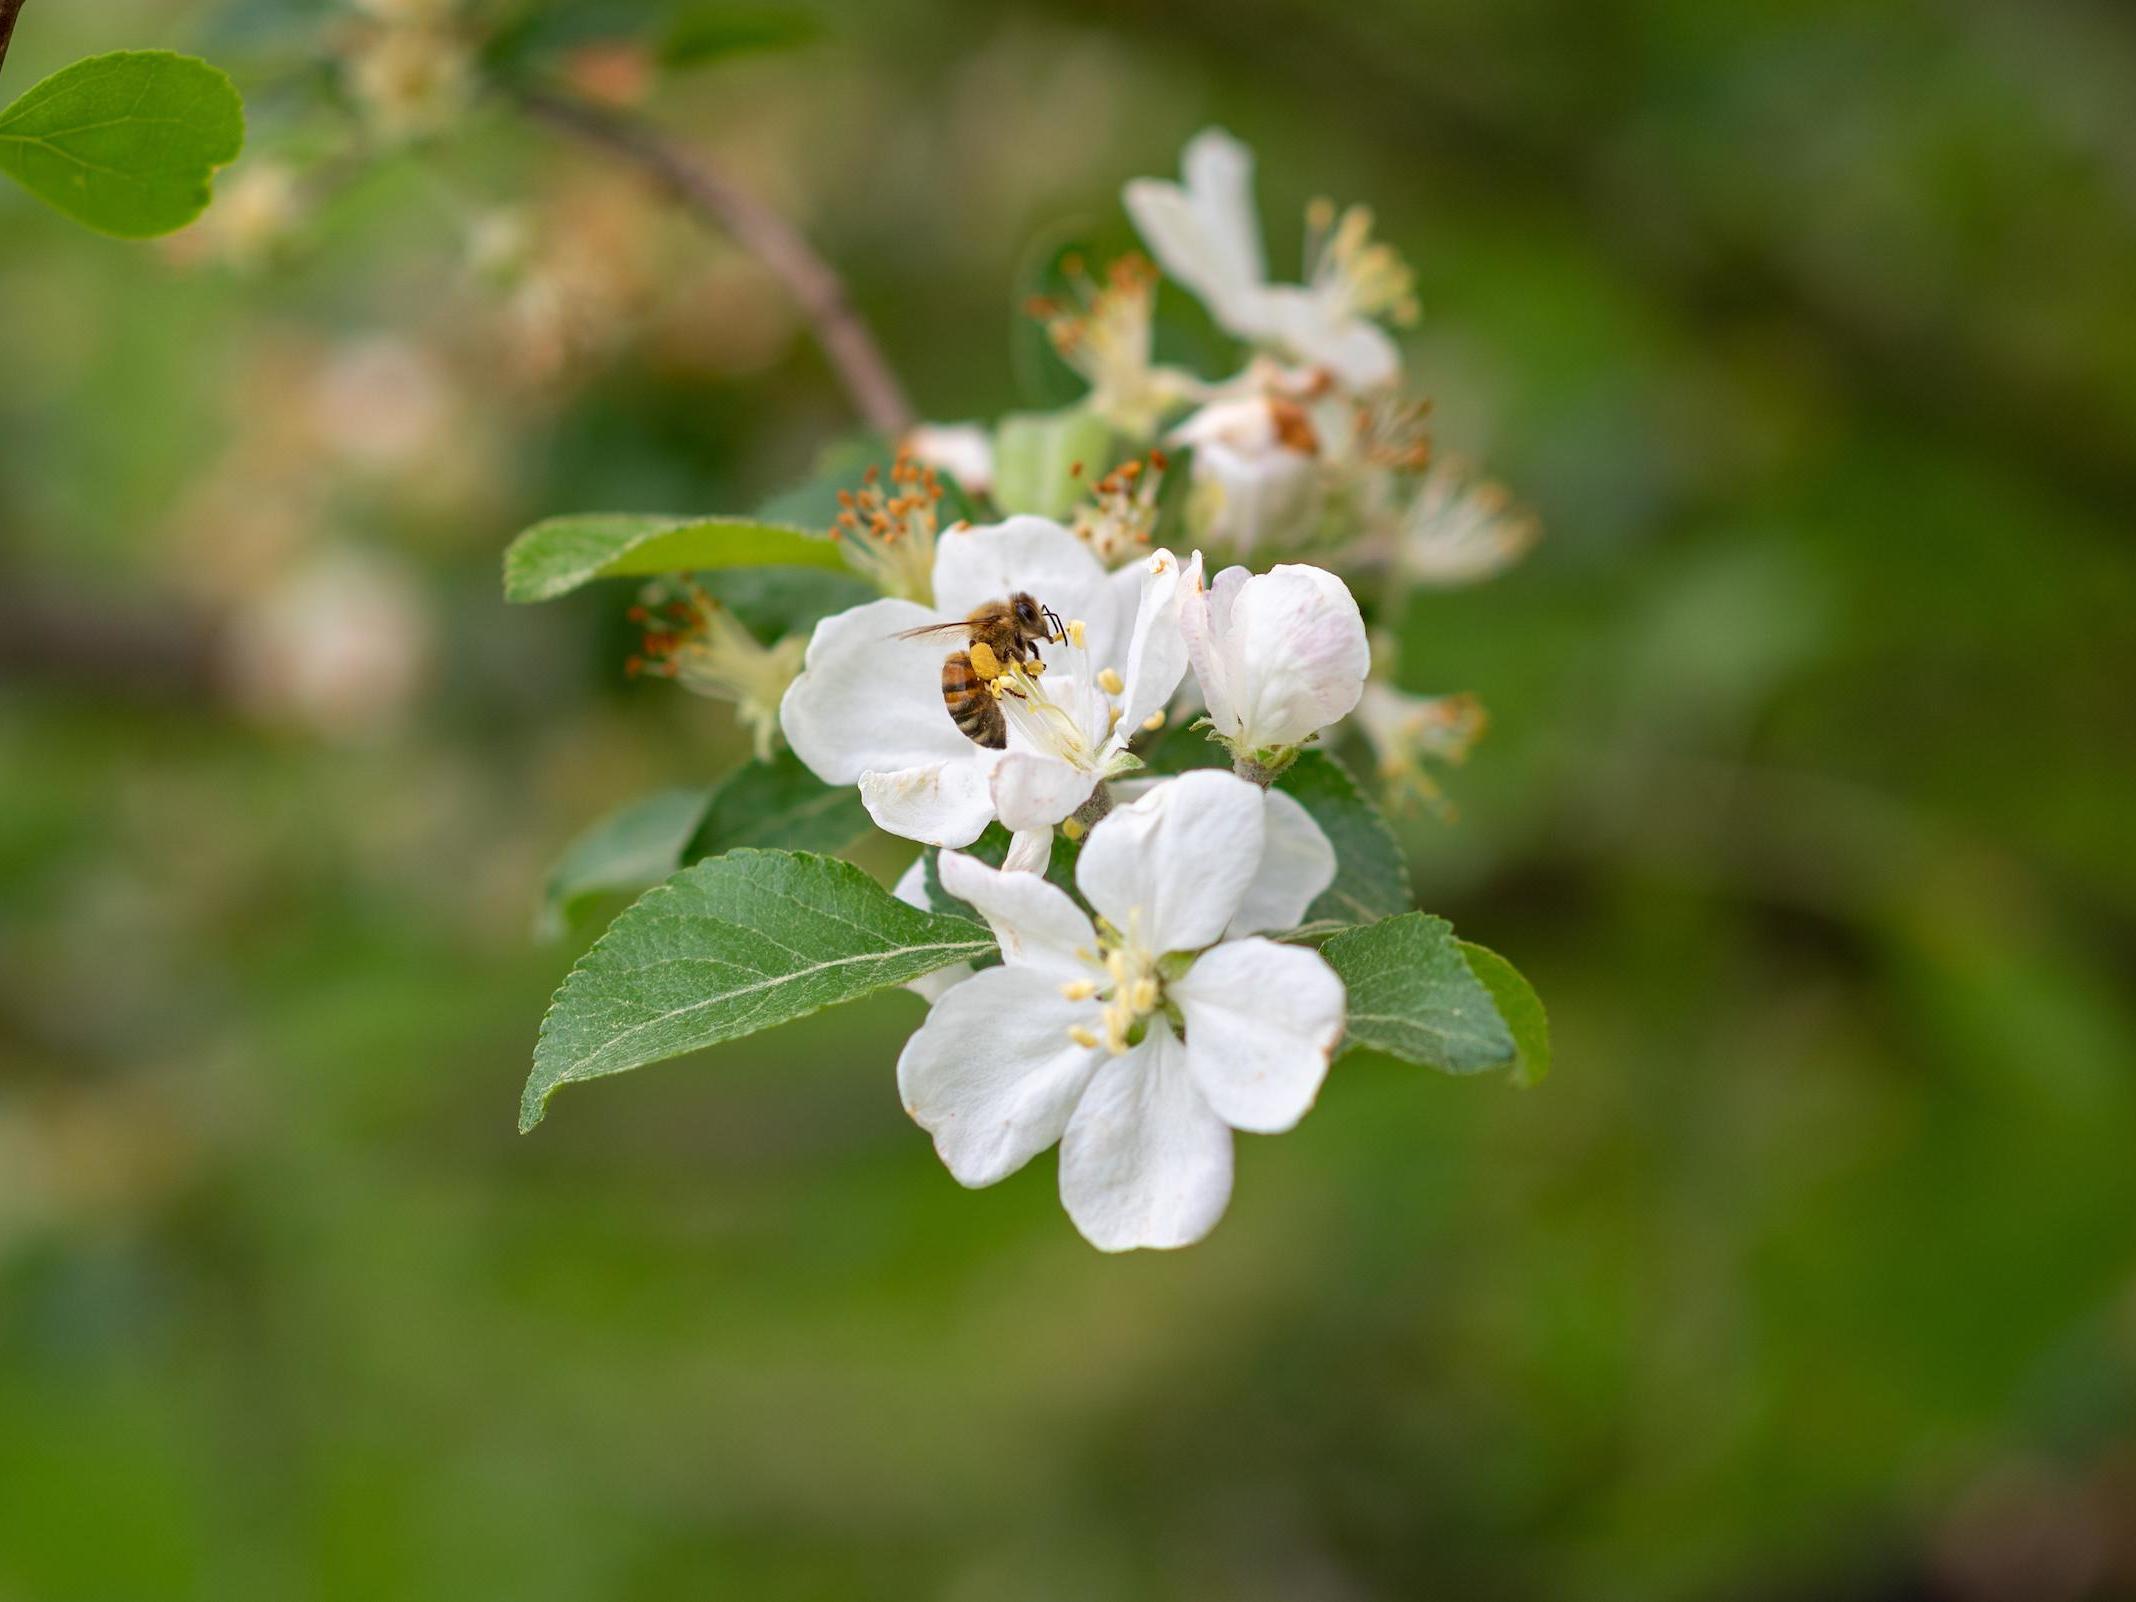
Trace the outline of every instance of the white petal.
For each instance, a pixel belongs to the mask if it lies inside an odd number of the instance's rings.
[[[1301,923],[1310,904],[1332,884],[1337,870],[1336,852],[1322,830],[1302,804],[1279,789],[1264,791],[1264,847],[1259,867],[1226,931],[1227,940],[1271,930],[1288,930]]]
[[[960,961],[905,983],[903,987],[931,1003],[955,985],[972,976],[975,971],[970,963]],[[936,911],[928,895],[926,881],[926,861],[924,856],[915,858],[893,886],[892,893],[895,898],[922,911]]]
[[[1243,554],[1266,544],[1295,547],[1312,532],[1323,501],[1323,480],[1313,457],[1281,446],[1250,452],[1221,443],[1197,448],[1192,468],[1196,483],[1214,485],[1214,509],[1201,533],[1204,538]]]
[[[1228,735],[1237,733],[1238,719],[1228,648],[1231,615],[1238,595],[1251,576],[1243,567],[1231,567],[1217,574],[1198,594],[1189,593],[1183,601],[1180,616],[1182,633],[1204,704],[1216,731]]]
[[[1132,181],[1124,188],[1123,201],[1141,236],[1168,275],[1200,296],[1220,323],[1239,333],[1258,333],[1238,323],[1266,276],[1258,222],[1251,191],[1253,162],[1249,149],[1220,130],[1211,128],[1190,142],[1182,162],[1186,185],[1146,179]]]
[[[944,621],[943,615],[908,601],[885,598],[824,618],[815,628],[804,659],[804,670],[787,690],[780,711],[781,728],[798,757],[826,784],[853,784],[865,772],[915,767],[957,756],[971,743],[959,732],[943,704],[940,685],[941,664],[956,642],[895,639],[901,631]]]
[[[1083,977],[1086,961],[1075,953],[1095,950],[1097,936],[1088,918],[1064,891],[1033,872],[996,870],[962,853],[944,852],[937,862],[944,891],[970,903],[989,922],[1008,964],[1043,969],[1055,979]]]
[[[1017,750],[1004,756],[994,768],[992,791],[994,808],[1004,825],[1014,831],[1048,830],[1069,816],[1088,799],[1096,784],[1096,776],[1055,757]]]
[[[1106,571],[1086,545],[1058,523],[1036,516],[1015,516],[999,524],[955,530],[939,536],[933,579],[936,604],[948,617],[962,617],[984,603],[1001,600],[1018,590],[1029,592],[1064,619],[1086,618],[1095,637],[1108,633],[1113,609],[1108,598]],[[1107,641],[1093,637],[1094,650]]]
[[[1394,340],[1374,322],[1332,310],[1322,294],[1310,288],[1277,285],[1268,290],[1256,310],[1265,322],[1261,335],[1281,344],[1299,360],[1328,369],[1347,390],[1362,391],[1390,383],[1399,376],[1400,354]]]
[[[988,495],[992,488],[994,460],[991,430],[975,423],[945,424],[921,423],[907,432],[903,443],[921,463],[949,472],[961,488],[974,495]]]
[[[1003,863],[1004,871],[1044,874],[1051,862],[1053,829],[1049,827],[1015,831]]]
[[[1152,951],[1194,950],[1213,944],[1238,910],[1263,856],[1265,809],[1260,788],[1227,772],[1199,769],[1159,785],[1135,803],[1117,808],[1093,828],[1078,861],[1077,882],[1090,904],[1119,930],[1133,930],[1141,944]]]
[[[861,798],[873,821],[890,833],[937,846],[959,847],[971,843],[994,818],[989,778],[999,754],[976,747],[966,740],[963,754],[907,768],[861,774],[859,784]]]
[[[1183,567],[1169,550],[1160,550],[1135,565],[1145,576],[1125,656],[1122,712],[1116,729],[1119,744],[1124,746],[1150,715],[1168,704],[1187,668],[1187,646],[1179,621],[1183,601],[1200,588],[1200,555],[1196,552]]]
[[[958,1182],[975,1187],[996,1183],[1061,1138],[1095,1070],[1108,1059],[1103,1049],[1077,1046],[1068,1036],[1069,1027],[1092,1025],[1100,1009],[1095,1003],[1066,1001],[1054,977],[1028,968],[1005,966],[985,970],[947,993],[906,1045],[898,1061],[898,1087],[908,1114],[933,1135],[937,1152]]]
[[[1213,1110],[1235,1129],[1274,1133],[1294,1126],[1311,1107],[1343,1031],[1346,998],[1343,983],[1323,957],[1306,949],[1253,938],[1225,942],[1199,959],[1185,976],[1167,987],[1185,1019],[1188,1070]]]
[[[1225,1212],[1232,1184],[1232,1135],[1208,1104],[1187,1071],[1184,1049],[1161,1021],[1137,1049],[1105,1060],[1084,1091],[1061,1141],[1060,1184],[1063,1203],[1082,1235],[1104,1251],[1185,1246],[1204,1237]]]
[[[1239,738],[1258,748],[1293,745],[1346,715],[1357,704],[1369,666],[1369,646],[1356,602],[1339,577],[1317,567],[1285,563],[1242,584],[1232,607],[1223,647]]]

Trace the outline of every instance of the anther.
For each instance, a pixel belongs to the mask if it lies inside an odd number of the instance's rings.
[[[1078,650],[1087,648],[1087,630],[1084,620],[1072,619],[1066,624],[1070,644]]]
[[[1071,817],[1062,821],[1059,827],[1064,837],[1073,842],[1081,839],[1087,833],[1087,826],[1079,819]]]
[[[1077,979],[1063,983],[1060,987],[1060,994],[1068,1001],[1081,1001],[1090,999],[1096,994],[1096,987],[1094,982],[1088,979]]]
[[[1070,1027],[1067,1031],[1068,1036],[1073,1043],[1086,1049],[1095,1049],[1100,1043],[1099,1037],[1087,1027],[1077,1025]]]
[[[1116,669],[1109,666],[1100,671],[1096,681],[1107,694],[1116,696],[1124,693],[1124,681]]]
[[[1152,713],[1142,721],[1141,726],[1143,730],[1153,732],[1163,727],[1167,720],[1167,712],[1161,708]]]

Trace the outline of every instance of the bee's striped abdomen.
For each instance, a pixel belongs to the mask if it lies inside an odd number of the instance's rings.
[[[977,744],[994,750],[1006,747],[1006,717],[985,680],[974,670],[967,652],[960,651],[947,656],[942,667],[941,684],[944,704],[960,731]]]

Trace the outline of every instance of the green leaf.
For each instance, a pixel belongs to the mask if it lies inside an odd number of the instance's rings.
[[[796,851],[835,852],[852,843],[872,826],[855,787],[824,785],[791,751],[781,751],[769,761],[752,761],[731,773],[713,792],[681,854],[681,862],[694,862],[739,848],[760,847]]]
[[[585,829],[565,850],[550,873],[545,892],[543,930],[552,937],[560,934],[584,903],[603,893],[635,892],[661,882],[683,865],[683,852],[707,810],[707,795],[701,788],[660,790],[616,809]]]
[[[765,1029],[995,950],[985,927],[908,907],[853,865],[816,855],[743,850],[695,864],[648,892],[618,918],[563,981],[544,1020],[519,1114],[522,1133],[540,1123],[549,1097],[562,1085],[625,1071]]]
[[[1275,786],[1300,802],[1318,823],[1336,850],[1337,878],[1307,911],[1307,927],[1371,924],[1412,910],[1411,879],[1405,857],[1386,819],[1348,770],[1330,753],[1308,748],[1278,778]]]
[[[0,114],[0,167],[45,201],[93,229],[125,238],[144,238],[168,233],[198,218],[211,198],[213,171],[237,158],[244,139],[243,103],[225,73],[203,61],[168,52],[117,52],[78,61],[34,85]]]
[[[804,568],[772,567],[764,568],[736,568],[702,575],[705,589],[724,604],[755,637],[767,643],[793,633],[808,634],[820,619],[879,598],[879,592],[856,574]]]
[[[1064,517],[1087,490],[1090,482],[1114,466],[1115,443],[1108,424],[1080,407],[1048,413],[1017,413],[1004,416],[997,426],[995,442],[995,499],[1006,514],[1026,513],[1058,519]]]
[[[1541,1083],[1551,1069],[1552,1051],[1548,1021],[1544,1006],[1531,984],[1508,960],[1486,947],[1461,940],[1458,944],[1472,972],[1490,992],[1500,1014],[1508,1026],[1517,1049],[1512,1072],[1515,1083],[1525,1088]]]
[[[1407,1061],[1461,1075],[1509,1065],[1516,1056],[1517,1046],[1489,991],[1472,972],[1446,919],[1413,912],[1335,935],[1319,949],[1348,986],[1347,1025],[1349,1041]]]
[[[790,48],[813,41],[822,32],[820,23],[810,14],[795,10],[737,10],[728,4],[689,6],[673,17],[659,38],[658,53],[661,64],[673,68],[703,65],[740,54]]]
[[[584,514],[547,519],[520,534],[504,554],[505,599],[518,603],[545,601],[564,595],[596,579],[716,569],[780,566],[844,570],[836,543],[799,528],[742,518],[680,518],[633,514]]]

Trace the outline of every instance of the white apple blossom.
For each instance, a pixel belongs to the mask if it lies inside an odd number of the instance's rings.
[[[1356,720],[1377,754],[1379,774],[1399,800],[1427,807],[1450,819],[1453,809],[1430,768],[1434,765],[1459,766],[1487,727],[1488,718],[1478,698],[1466,693],[1424,697],[1411,695],[1379,682],[1367,683],[1356,711]]]
[[[1199,583],[1199,556],[1185,565],[1163,549],[1110,574],[1073,534],[1047,519],[1025,516],[987,527],[954,529],[937,540],[931,586],[936,605],[886,598],[822,620],[809,643],[804,668],[781,703],[781,725],[796,755],[828,784],[858,784],[870,816],[887,831],[937,846],[965,846],[996,818],[1021,836],[1016,865],[1042,859],[1045,834],[1081,807],[1101,781],[1140,766],[1127,741],[1165,706],[1186,670],[1186,648],[1178,623],[1181,596]],[[939,675],[955,636],[899,639],[906,631],[960,620],[976,607],[1027,590],[1064,619],[1067,638],[1043,648],[1045,671],[1014,663],[997,683],[1009,730],[1006,750],[980,747],[960,732],[943,703]]]
[[[1223,570],[1205,589],[1197,588],[1181,606],[1181,627],[1212,730],[1241,759],[1280,769],[1293,749],[1356,707],[1370,665],[1370,650],[1358,605],[1341,579],[1319,567],[1281,563],[1265,574],[1251,575],[1240,566]]]
[[[1404,576],[1424,586],[1451,588],[1484,582],[1517,562],[1534,544],[1540,531],[1534,518],[1514,505],[1502,485],[1472,479],[1460,462],[1447,458],[1432,467],[1401,514],[1396,536],[1395,561]]]
[[[1371,213],[1355,205],[1338,218],[1331,203],[1319,201],[1307,213],[1311,229],[1305,285],[1270,284],[1252,194],[1253,157],[1247,147],[1220,129],[1208,129],[1189,142],[1182,160],[1183,184],[1140,178],[1125,186],[1124,203],[1146,243],[1168,273],[1199,296],[1228,331],[1328,371],[1350,390],[1367,390],[1394,380],[1400,365],[1398,349],[1374,318],[1406,323],[1415,318],[1412,274],[1389,245],[1371,242]]]
[[[1290,927],[1333,878],[1333,852],[1270,848],[1274,810],[1254,787],[1224,772],[1202,770],[1165,782],[1095,825],[1078,862],[1077,885],[1099,916],[1096,925],[1064,891],[1037,875],[996,871],[958,852],[939,858],[943,888],[974,905],[993,927],[1005,960],[944,990],[898,1060],[899,1093],[957,1181],[974,1188],[998,1182],[1058,1141],[1062,1201],[1081,1234],[1103,1251],[1186,1246],[1206,1235],[1225,1211],[1232,1185],[1232,1131],[1277,1132],[1293,1127],[1312,1106],[1344,1027],[1345,987],[1317,952],[1260,938],[1260,931]]]
[[[787,635],[766,646],[715,597],[694,582],[682,586],[682,598],[656,611],[643,605],[632,610],[632,620],[645,626],[642,655],[630,658],[630,672],[669,678],[696,694],[733,704],[738,719],[751,733],[753,753],[761,761],[773,754],[781,699],[801,669],[806,642],[798,635]]]
[[[1191,514],[1198,537],[1242,555],[1262,546],[1293,547],[1311,536],[1323,502],[1319,439],[1303,407],[1281,395],[1262,392],[1230,397],[1204,405],[1171,433],[1171,443],[1193,447]]]

